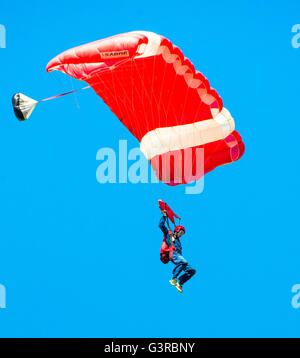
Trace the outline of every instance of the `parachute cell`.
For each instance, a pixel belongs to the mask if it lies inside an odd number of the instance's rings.
[[[104,101],[118,118],[139,141],[141,150],[149,161],[159,179],[170,185],[182,184],[198,179],[207,172],[218,166],[240,159],[244,151],[244,145],[239,134],[234,129],[234,121],[229,112],[223,106],[222,99],[215,90],[211,88],[207,79],[199,72],[195,70],[192,64],[175,45],[165,38],[154,33],[140,31],[122,34],[80,46],[66,51],[51,60],[47,66],[47,71],[59,70],[77,79],[86,81]],[[204,161],[200,170],[196,164],[197,148],[204,149]],[[178,156],[183,156],[179,162],[173,160],[167,165],[163,164],[166,158]]]

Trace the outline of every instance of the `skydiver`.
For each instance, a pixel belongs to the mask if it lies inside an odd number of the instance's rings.
[[[175,264],[175,268],[173,270],[173,277],[169,282],[181,293],[183,292],[182,287],[184,283],[188,281],[191,277],[195,275],[196,270],[191,267],[186,260],[182,255],[182,247],[180,239],[185,233],[185,228],[180,225],[176,226],[174,230],[174,234],[170,234],[165,224],[167,219],[167,210],[161,210],[163,215],[159,223],[159,227],[162,231],[164,235],[166,243],[168,247],[168,251],[169,259]],[[179,276],[183,271],[184,273],[179,277]]]

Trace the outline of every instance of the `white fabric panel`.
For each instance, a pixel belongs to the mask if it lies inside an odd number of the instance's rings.
[[[221,112],[217,114],[215,118],[188,124],[162,128],[158,128],[147,133],[142,139],[140,143],[140,149],[148,160],[150,160],[157,155],[161,155],[170,151],[182,149],[202,145],[226,138],[234,129],[234,121],[227,109],[223,108]]]

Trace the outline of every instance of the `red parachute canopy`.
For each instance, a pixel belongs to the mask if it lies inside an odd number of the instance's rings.
[[[223,106],[222,99],[215,90],[211,88],[208,81],[192,64],[175,45],[165,38],[152,32],[139,31],[121,34],[67,50],[50,61],[47,66],[47,71],[59,70],[77,79],[86,81],[104,101],[118,118],[139,141],[141,150],[149,161],[158,178],[169,185],[183,184],[196,180],[216,167],[238,160],[244,154],[244,145],[239,134],[234,129],[234,121],[229,112]],[[200,157],[202,165],[198,165],[198,149],[202,149],[203,157]]]
[[[180,220],[181,218],[175,214],[172,210],[164,201],[160,200],[158,200],[159,208],[162,210],[167,210],[167,215],[170,220],[171,220],[174,225],[175,225],[174,218],[175,217]]]

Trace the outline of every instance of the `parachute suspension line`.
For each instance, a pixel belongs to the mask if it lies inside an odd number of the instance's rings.
[[[122,118],[124,115],[124,113],[121,105],[122,103],[122,99],[117,95],[115,84],[114,77],[114,72],[113,70],[109,73],[111,74],[111,78],[112,90],[109,91],[113,94],[114,99],[115,98],[117,106]],[[120,103],[121,101],[121,104]]]
[[[133,60],[133,62],[135,65],[137,74],[138,74],[143,88],[146,88],[145,83],[145,82],[139,71],[138,66],[135,60]],[[160,97],[158,103],[155,96],[153,98],[155,99],[156,105],[159,109],[160,107],[160,103],[162,95],[161,96],[162,91],[161,89]],[[146,92],[146,97],[149,101],[151,103],[149,94]],[[143,93],[141,99],[141,100],[143,103],[144,106],[144,100],[145,96]],[[146,122],[147,128],[149,132],[150,130],[148,123]],[[161,144],[163,144],[161,141],[161,140],[158,136],[157,138]],[[163,110],[164,110],[166,116],[166,111],[164,106],[162,105]],[[164,73],[165,75],[165,70]],[[164,75],[163,78],[165,77]],[[159,121],[160,123],[160,118]]]
[[[130,88],[131,88],[130,99],[131,107],[133,115],[133,121],[136,123],[138,123],[138,117],[137,110],[136,110],[134,98],[135,98],[136,84],[134,80],[134,72],[135,70],[134,59],[133,57],[130,63],[130,79],[131,83]],[[141,127],[142,126],[137,126],[137,130],[139,138],[142,138]]]
[[[137,89],[135,86],[136,97],[139,98],[143,106],[144,109],[145,107],[144,97],[145,98],[144,92],[144,88],[145,88],[140,70],[134,58],[133,58],[132,62],[134,66],[134,69],[132,69],[134,72],[138,74],[139,84],[140,82],[142,90],[139,91],[139,86]],[[147,129],[147,132],[149,129],[149,122],[147,117],[147,113],[145,112],[143,120],[145,125]],[[142,137],[141,130],[141,126],[138,126],[139,136],[141,140]],[[138,118],[136,115],[136,122],[139,123]]]
[[[157,106],[157,100],[154,88],[155,73],[156,63],[156,56],[154,56],[153,61],[152,71],[151,78],[151,94],[155,102],[155,106]],[[153,107],[154,105],[152,101],[151,102],[151,108],[152,120],[154,124],[155,118],[155,116],[153,111]]]
[[[115,83],[116,81],[120,86],[122,82],[118,80],[117,75],[114,70],[112,70],[108,72],[110,75],[110,81],[106,81],[106,83],[101,77],[101,73],[97,74],[97,78],[99,81],[95,84],[101,83],[102,88],[105,90],[106,94],[105,98],[106,99],[102,98],[105,102],[105,103],[109,103],[110,102],[109,97],[111,97],[115,104],[114,103],[115,110],[118,112],[114,114],[118,115],[117,116],[121,121],[125,114],[124,111],[124,107],[127,111],[126,100],[121,99],[126,96],[126,90],[123,96],[117,95],[117,91]]]
[[[67,92],[54,96],[47,98],[37,101],[38,103],[50,100],[64,96],[70,94],[77,92],[81,90],[85,90],[86,89],[91,88],[91,86],[88,86],[78,89]]]
[[[100,84],[104,91],[101,96],[105,103],[108,103],[112,100],[108,97],[112,98],[114,104],[112,110],[122,122],[122,118],[126,115],[128,118],[132,117],[130,110],[134,116],[136,115],[134,109],[132,101],[132,95],[126,89],[122,84],[122,77],[119,76],[118,72],[114,70],[104,72],[110,73],[110,81],[106,81],[102,78],[101,74],[96,74],[97,80],[94,84],[94,86]],[[116,82],[122,91],[122,95],[118,94],[117,91]],[[132,60],[131,63],[130,68],[132,68]],[[138,91],[136,95],[139,95]]]
[[[166,218],[168,229],[170,230],[169,220],[168,215],[168,213],[166,213]],[[167,205],[165,202],[165,209],[167,212]]]
[[[137,92],[139,97],[140,98],[144,108],[145,108],[145,96],[151,105],[151,96],[153,96],[153,92],[152,87],[150,95],[145,91],[145,87],[146,89],[144,78],[145,74],[144,70],[144,66],[142,66],[142,70],[143,72],[141,74],[139,63],[134,59],[133,58],[133,63],[135,67],[135,71],[138,75],[139,80],[142,89],[140,94],[137,90]],[[150,123],[153,122],[153,115],[151,118],[151,113],[149,114],[149,118],[146,117],[147,114],[145,112],[144,122],[143,122],[146,126],[147,131],[149,132],[150,130]],[[157,102],[155,97],[153,97],[155,101],[155,103],[157,107]],[[142,139],[142,135],[140,135],[140,140]],[[140,131],[140,126],[139,128],[139,133]]]
[[[125,114],[124,109],[126,110],[128,118],[130,117],[128,107],[126,104],[126,99],[129,95],[123,87],[122,84],[122,80],[119,78],[117,73],[113,70],[109,71],[104,71],[95,75],[97,79],[93,86],[97,86],[100,85],[102,89],[100,96],[105,103],[109,103],[113,100],[114,103],[112,111],[122,122],[122,119]],[[123,93],[121,96],[117,94],[117,89],[115,83],[116,81],[122,89]],[[106,72],[105,76],[107,77],[110,73],[110,81],[106,81],[102,77],[102,73]],[[97,90],[95,91],[99,94]]]
[[[158,85],[159,91],[158,90],[159,97],[157,102],[158,112],[159,110],[158,123],[158,127],[161,127],[162,123],[164,123],[164,117],[162,121],[162,113],[161,108],[162,106],[165,116],[166,119],[167,117],[167,113],[162,100],[162,96],[164,88],[166,71],[167,67],[167,63],[165,62],[163,67],[163,71],[160,82],[159,87]]]
[[[72,98],[72,101],[74,105],[75,105],[77,109],[81,111],[82,112],[80,112],[83,119],[87,122],[88,122],[88,120],[85,114],[81,109],[79,105],[79,103],[77,99],[77,97],[74,93],[74,98]],[[58,84],[58,86],[63,90],[61,91],[65,91],[67,90],[65,85],[61,78],[58,76],[51,76],[53,79],[54,77]],[[70,78],[70,81],[72,89],[72,90],[76,90],[74,88],[74,80],[71,76]]]
[[[132,117],[130,111],[129,104],[130,106],[130,99],[129,94],[125,87],[123,85],[123,81],[118,72],[118,69],[111,71],[112,72],[112,76],[113,90],[115,94],[116,97],[120,100],[121,104],[124,109],[123,111],[123,115],[126,115],[128,119],[129,118]],[[117,94],[117,85],[119,86],[123,93],[121,97]]]
[[[143,95],[142,90],[139,90],[139,85],[139,84],[136,78],[135,82],[138,84],[138,86],[135,85],[134,81],[131,82],[132,84],[131,89],[132,87],[131,101],[134,103],[133,98],[135,94],[135,97],[140,99],[144,107]],[[134,58],[133,57],[131,64],[131,69],[132,77],[134,77],[133,74],[136,73],[138,74],[142,88],[144,88],[139,71],[139,69],[136,63]],[[142,136],[141,126],[137,124],[137,129],[139,138],[139,142],[140,141],[143,135]],[[138,114],[134,108],[135,122],[135,123],[139,123],[139,119]],[[148,129],[148,124],[146,120],[145,121],[146,115],[146,113],[144,118],[143,116],[143,122],[147,127]]]
[[[74,104],[77,108],[78,110],[82,110],[81,109],[79,105],[78,98],[77,100],[76,92],[74,92],[73,95],[73,100],[72,100]],[[75,90],[74,86],[74,82],[72,77],[70,77],[71,85],[73,90]]]
[[[59,76],[51,76],[51,78],[53,78],[57,81],[58,85],[62,88],[62,91],[66,92],[67,90],[62,80]],[[70,81],[72,88],[72,90],[74,90],[73,79],[74,78],[70,77]],[[76,109],[80,109],[76,102],[77,102],[75,99],[75,101],[72,99],[73,104],[78,108]],[[76,100],[76,97],[75,98]]]
[[[175,73],[175,76],[172,84],[172,88],[168,89],[170,90],[169,97],[168,95],[169,99],[166,110],[167,112],[167,118],[169,117],[170,109],[172,110],[171,104],[174,102],[173,97],[175,90],[176,85],[176,81],[178,77],[178,75],[174,69]],[[176,123],[178,126],[178,120],[176,117]],[[168,66],[167,61],[165,65]],[[172,112],[170,115],[172,116]]]
[[[70,89],[66,88],[66,87],[64,83],[60,77],[61,76],[56,76],[54,72],[51,72],[51,76],[50,74],[51,79],[55,79],[56,82],[61,89],[61,90],[59,91],[63,93],[68,91]]]

